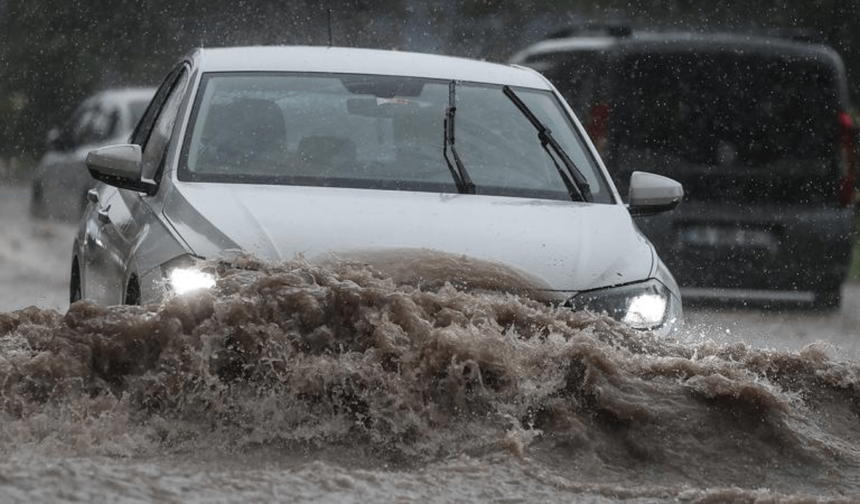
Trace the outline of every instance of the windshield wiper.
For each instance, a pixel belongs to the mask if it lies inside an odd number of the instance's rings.
[[[562,178],[569,193],[573,199],[581,201],[592,201],[592,196],[589,184],[586,179],[551,133],[548,127],[543,124],[509,86],[503,86],[503,92],[532,124],[538,132],[538,137],[542,146],[552,160],[557,170]],[[557,161],[556,156],[562,160],[567,171],[563,170]],[[557,155],[553,156],[548,148],[548,144]]]
[[[464,194],[476,194],[475,187],[455,147],[454,120],[456,109],[456,81],[452,80],[449,84],[449,103],[445,113],[445,118],[443,126],[443,156],[453,177],[459,193]],[[454,163],[452,163],[448,156],[449,148],[454,159]]]

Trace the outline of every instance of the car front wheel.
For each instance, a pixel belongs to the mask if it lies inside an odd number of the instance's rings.
[[[77,259],[74,259],[71,271],[70,284],[70,304],[71,304],[82,299],[81,283],[80,272]]]
[[[125,305],[140,305],[141,301],[141,294],[140,285],[137,276],[133,275],[130,279],[127,287],[124,302]]]

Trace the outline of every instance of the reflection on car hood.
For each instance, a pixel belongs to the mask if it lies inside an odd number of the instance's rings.
[[[196,255],[209,258],[226,249],[240,249],[266,260],[288,260],[300,255],[309,260],[359,259],[387,269],[391,274],[420,276],[438,274],[455,278],[471,270],[490,271],[496,265],[496,283],[505,281],[530,283],[532,287],[557,291],[576,291],[642,280],[649,276],[654,262],[651,245],[637,232],[626,209],[620,205],[590,204],[502,197],[336,188],[226,184],[181,184],[165,200],[164,214]]]

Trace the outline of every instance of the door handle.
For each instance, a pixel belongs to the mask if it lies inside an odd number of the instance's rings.
[[[91,203],[98,203],[99,199],[99,197],[97,189],[93,188],[87,192],[87,201]]]

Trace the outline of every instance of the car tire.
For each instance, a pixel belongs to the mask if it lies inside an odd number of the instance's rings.
[[[124,302],[125,305],[140,305],[141,301],[141,292],[139,282],[136,276],[132,276],[129,280],[126,290]]]
[[[70,295],[69,299],[70,305],[77,301],[81,300],[82,296],[80,272],[77,259],[74,259],[71,271],[70,282]]]

